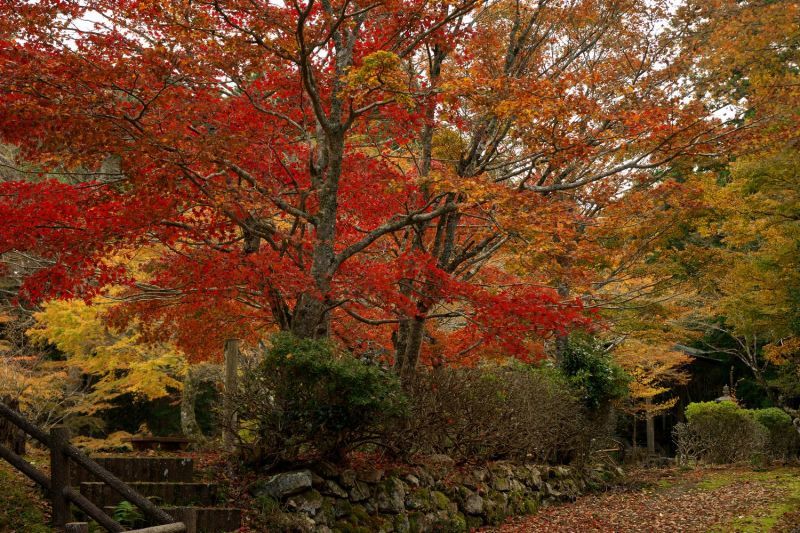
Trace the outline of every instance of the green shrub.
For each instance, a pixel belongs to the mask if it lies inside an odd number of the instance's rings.
[[[294,460],[303,455],[316,455],[328,459],[340,459],[349,451],[367,442],[376,442],[405,413],[406,401],[396,375],[377,366],[364,363],[348,353],[338,351],[328,341],[299,339],[287,334],[278,334],[272,339],[270,348],[264,351],[262,360],[244,371],[239,390],[234,393],[233,401],[249,447],[259,460],[274,463]]]
[[[568,462],[582,454],[588,442],[587,425],[581,404],[564,378],[556,372],[519,365],[503,367],[473,368],[440,368],[428,371],[421,370],[410,390],[411,412],[406,424],[396,436],[394,447],[408,454],[445,454],[460,462],[503,459],[513,459],[546,462]]]
[[[691,458],[712,463],[732,463],[744,461],[755,461],[766,454],[768,439],[768,430],[756,420],[750,411],[743,409],[733,402],[702,402],[689,404],[686,409],[686,424],[676,426],[675,434],[679,455],[683,459]]]
[[[124,526],[131,528],[137,527],[143,525],[145,521],[142,513],[135,505],[130,502],[123,500],[118,503],[113,512],[112,518],[117,522]]]
[[[752,417],[759,423],[766,428],[768,433],[767,452],[770,456],[776,459],[786,459],[793,456],[796,456],[800,447],[800,436],[793,425],[791,416],[779,408],[771,407],[773,408],[758,409],[749,411]]]
[[[566,347],[559,363],[559,368],[569,380],[570,384],[578,390],[585,405],[591,409],[598,409],[614,400],[627,396],[630,378],[621,367],[614,362],[610,354],[598,339],[584,334],[573,334],[568,340]]]

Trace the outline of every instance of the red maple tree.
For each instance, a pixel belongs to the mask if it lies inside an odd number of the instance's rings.
[[[587,216],[579,207],[599,196],[610,197],[681,156],[711,149],[724,130],[677,82],[692,59],[658,27],[667,11],[651,2],[578,0],[552,3],[392,0],[363,4],[348,0],[258,1],[53,0],[35,3],[0,1],[0,137],[21,148],[21,157],[39,165],[34,179],[0,184],[0,253],[17,250],[33,253],[47,265],[25,281],[22,294],[28,298],[92,296],[112,284],[126,284],[131,307],[154,331],[178,337],[184,347],[201,354],[212,340],[234,335],[255,336],[274,326],[308,338],[335,334],[355,350],[394,349],[398,368],[413,371],[421,354],[429,361],[464,360],[478,348],[526,357],[532,353],[530,342],[588,323],[581,305],[552,289],[552,270],[515,266],[538,249],[550,258],[579,255],[570,244]],[[118,259],[152,247],[160,254],[147,266],[147,281],[133,279]]]

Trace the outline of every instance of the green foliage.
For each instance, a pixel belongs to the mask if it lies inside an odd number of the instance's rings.
[[[144,522],[144,516],[138,508],[129,501],[123,500],[117,504],[117,505],[114,509],[112,518],[125,527],[136,527],[140,525]]]
[[[292,459],[303,453],[315,453],[332,460],[366,442],[376,440],[392,422],[401,418],[405,412],[406,400],[396,376],[387,370],[362,362],[348,353],[338,352],[329,341],[300,339],[287,334],[278,334],[272,339],[270,348],[266,350],[263,361],[256,367],[245,372],[240,391],[235,394],[234,402],[238,406],[240,419],[256,441],[256,446],[265,459],[276,461]]]
[[[763,409],[752,410],[751,412],[754,419],[766,427],[770,430],[787,427],[791,428],[791,417],[781,409],[772,407]]]
[[[797,455],[800,438],[795,430],[790,416],[778,408],[772,408],[752,410],[744,409],[732,402],[704,402],[689,404],[686,409],[687,424],[678,427],[676,434],[679,454],[714,463],[730,463],[742,461],[760,461],[766,458],[783,459]]]
[[[800,436],[793,425],[791,416],[779,408],[770,408],[760,409],[749,411],[755,420],[767,429],[768,433],[768,451],[771,456],[778,458],[786,458],[797,455],[800,445]]]
[[[575,334],[570,336],[559,365],[560,369],[567,377],[571,385],[578,390],[586,406],[592,409],[596,409],[614,400],[620,399],[626,396],[628,392],[628,384],[632,378],[618,365],[614,362],[611,355],[597,338],[586,335]]]

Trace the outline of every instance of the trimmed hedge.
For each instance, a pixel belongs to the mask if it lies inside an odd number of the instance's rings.
[[[686,423],[675,427],[675,436],[679,458],[683,460],[691,459],[720,464],[745,461],[760,462],[766,459],[784,459],[797,455],[800,442],[800,437],[792,424],[791,416],[776,408],[752,410],[745,409],[732,402],[702,402],[689,404],[686,409]]]

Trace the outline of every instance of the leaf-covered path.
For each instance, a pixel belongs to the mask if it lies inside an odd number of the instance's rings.
[[[573,533],[591,531],[614,532],[631,532],[654,531],[663,532],[800,531],[800,468],[780,468],[760,471],[744,468],[709,468],[688,471],[672,470],[648,471],[633,474],[629,485],[625,488],[606,493],[583,496],[573,503],[544,508],[535,516],[517,519],[493,531],[500,533],[523,532]]]
[[[49,507],[42,494],[31,481],[0,458],[0,533],[46,533],[52,530],[47,525],[49,518]]]

